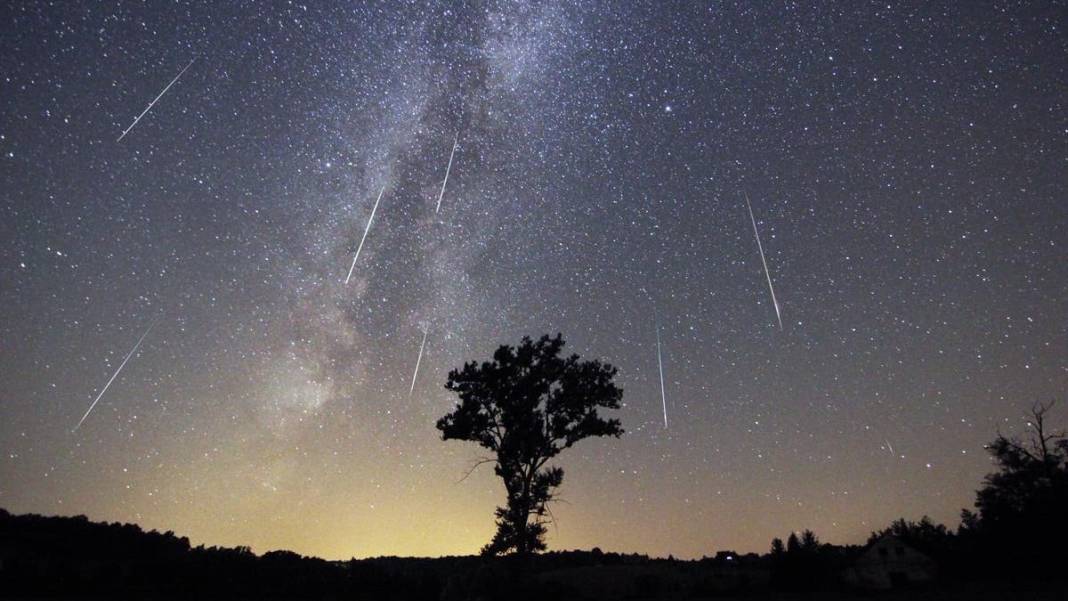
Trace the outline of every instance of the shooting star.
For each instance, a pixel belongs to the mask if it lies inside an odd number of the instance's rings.
[[[81,419],[72,431],[75,432],[82,424],[90,414],[96,405],[122,370],[131,357],[135,354],[142,343],[149,333],[155,327],[155,322],[153,322],[142,335],[133,348],[126,356],[120,364],[114,373],[97,396]]]
[[[411,397],[413,392],[421,362],[429,330],[429,326],[424,330],[424,334],[418,355],[411,383],[409,397]]]
[[[352,264],[345,280],[345,284],[348,284],[354,269],[356,262],[369,231],[378,205],[384,192],[385,187],[384,185],[376,200],[366,226],[363,236],[355,254]]]
[[[889,440],[886,440],[885,442],[892,456],[896,457],[896,453],[895,453],[894,449]]]
[[[661,350],[661,342],[658,317],[656,319],[656,331],[657,353],[661,392],[662,399],[664,426],[666,430],[668,427],[668,421],[666,403],[666,394],[664,381],[662,355]]]
[[[751,219],[757,244],[767,280],[771,297],[781,331],[783,328],[783,323],[781,317],[781,310],[776,298],[769,271],[756,223],[754,214],[747,193],[743,192]]]
[[[454,155],[458,145],[458,132],[454,140],[454,144],[451,151],[444,179],[439,193],[439,197],[437,202],[436,213],[440,211],[443,196],[451,170],[451,166],[453,162]]]
[[[141,114],[137,116],[131,125],[123,131],[116,141],[119,142],[126,136],[128,132],[134,128],[138,123],[151,109],[160,99],[191,66],[196,59],[196,57],[194,57],[159,94],[155,99],[151,101]]]
[[[657,355],[663,412],[664,428],[668,429],[668,422],[666,400],[666,391],[663,372],[662,349],[658,312],[656,304],[648,290],[643,287],[639,288],[647,297],[652,305],[654,314],[654,320],[656,336]]]

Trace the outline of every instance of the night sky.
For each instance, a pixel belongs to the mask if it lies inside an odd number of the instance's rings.
[[[1061,2],[845,3],[809,7],[783,2],[501,2],[457,3],[148,3],[4,3],[0,34],[0,505],[10,511],[76,515],[175,531],[197,543],[283,548],[329,558],[475,553],[491,536],[504,488],[488,466],[459,481],[483,451],[471,443],[443,442],[433,423],[456,402],[443,387],[448,370],[528,335],[562,332],[571,351],[618,366],[624,437],[585,441],[559,457],[566,474],[549,548],[591,548],[692,558],[724,549],[765,551],[771,538],[809,527],[826,542],[857,543],[895,518],[928,515],[953,527],[991,464],[982,447],[997,431],[1020,432],[1031,403],[1064,395],[1068,379],[1068,36]],[[779,325],[744,197],[749,196],[782,317]],[[80,427],[78,422],[149,327],[153,326]],[[349,282],[346,277],[382,187],[384,191]],[[187,64],[189,68],[119,142],[119,137]],[[668,425],[665,429],[657,355],[658,321]],[[453,142],[459,139],[439,212],[436,208]],[[409,392],[424,333],[427,341],[413,392]]]

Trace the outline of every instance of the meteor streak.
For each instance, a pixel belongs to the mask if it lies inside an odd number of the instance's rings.
[[[751,219],[757,244],[767,280],[771,297],[781,331],[783,328],[783,323],[781,317],[781,310],[776,298],[764,252],[762,246],[753,211],[747,193],[743,192]]]
[[[413,392],[421,362],[429,329],[429,325],[425,330],[412,378],[409,396],[410,398]]]
[[[666,395],[664,382],[663,367],[661,348],[661,342],[658,317],[656,320],[656,330],[657,352],[658,364],[663,410],[664,428],[668,429],[668,421],[666,403]]]
[[[660,334],[659,318],[656,304],[651,294],[642,286],[641,291],[646,295],[653,307],[654,315],[654,320],[656,335],[657,355],[663,412],[664,428],[668,429],[668,422],[666,400],[666,391],[663,372],[662,350],[662,346]]]
[[[151,101],[141,114],[137,116],[131,125],[123,131],[116,141],[119,142],[126,136],[128,132],[134,128],[138,123],[186,71],[195,61],[197,57],[194,57],[175,77],[159,94],[155,99]]]
[[[368,234],[378,205],[384,192],[385,187],[384,185],[379,194],[373,207],[372,212],[368,220],[363,236],[355,254],[352,264],[345,280],[345,284],[348,284],[360,252]]]
[[[458,143],[458,132],[454,140],[454,144],[452,148],[447,166],[446,173],[439,193],[439,197],[437,202],[436,213],[439,212],[443,196],[449,176],[454,156]]]
[[[144,340],[155,325],[154,321],[142,335],[133,348],[126,356],[120,364],[114,373],[97,396],[81,419],[72,431],[73,432],[79,428],[95,407],[96,405],[122,370],[128,361],[136,352]]]

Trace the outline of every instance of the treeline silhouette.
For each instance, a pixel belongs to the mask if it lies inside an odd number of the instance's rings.
[[[865,546],[822,544],[812,531],[789,535],[786,544],[776,538],[768,554],[723,552],[697,560],[656,559],[646,555],[588,551],[554,551],[531,556],[519,567],[517,556],[418,558],[385,557],[344,561],[328,561],[287,551],[271,551],[258,556],[245,547],[232,548],[196,546],[170,532],[145,531],[133,524],[90,522],[85,516],[53,517],[14,515],[0,509],[0,597],[34,598],[311,599],[433,600],[486,599],[702,598],[745,593],[840,591],[851,588],[840,576],[864,550]],[[871,535],[870,543],[885,535],[895,536],[937,561],[942,571],[939,587],[952,589],[965,582],[974,593],[976,582],[1002,581],[1004,585],[1026,581],[1031,587],[1065,578],[1062,570],[1050,569],[1038,574],[1025,557],[987,546],[975,547],[973,526],[956,533],[925,518],[918,522],[899,520]],[[1054,553],[1046,566],[1062,557]]]
[[[0,508],[0,596],[10,595],[51,597],[64,596],[203,598],[312,598],[439,599],[445,576],[477,562],[477,558],[384,558],[333,562],[288,551],[271,551],[258,556],[247,547],[192,547],[187,537],[178,537],[172,532],[145,531],[133,524],[91,522],[85,517],[46,517],[32,514],[14,515]]]
[[[0,597],[177,598],[275,599],[422,599],[518,598],[515,579],[520,570],[515,556],[419,558],[384,557],[343,561],[328,561],[287,551],[272,551],[258,556],[247,547],[192,547],[188,539],[170,532],[145,531],[135,524],[93,522],[84,517],[47,517],[34,514],[14,515],[0,508]],[[630,568],[637,566],[696,565],[700,563],[653,559],[641,554],[605,553],[596,549],[589,551],[548,552],[524,559],[523,573],[530,575],[585,568]],[[528,598],[574,598],[571,587],[548,581],[530,582],[524,587]],[[658,575],[638,579],[638,586],[651,593],[663,587]]]
[[[938,567],[937,593],[939,598],[994,598],[1028,592],[1028,598],[1068,599],[1068,571],[1063,570],[1063,547],[1068,535],[1068,438],[1047,428],[1046,419],[1050,405],[1036,405],[1024,439],[1000,435],[987,447],[997,467],[983,482],[976,496],[975,511],[963,511],[961,525],[954,531],[925,517],[917,522],[901,519],[872,534],[867,545],[841,546],[821,543],[814,532],[789,533],[785,542],[777,537],[765,555],[719,551],[715,556],[689,561],[590,551],[433,558],[386,557],[345,561],[328,561],[281,550],[256,555],[248,548],[196,547],[172,532],[143,531],[137,524],[93,523],[85,517],[49,517],[11,514],[0,508],[0,598],[66,597],[89,598],[360,599],[517,599],[704,598],[722,595],[845,590],[853,586],[845,577],[888,540],[907,557],[920,557]]]

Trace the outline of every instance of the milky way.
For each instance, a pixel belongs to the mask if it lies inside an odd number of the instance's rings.
[[[490,538],[503,489],[487,467],[456,483],[480,454],[476,446],[441,441],[433,423],[455,402],[442,387],[448,371],[527,335],[562,332],[570,351],[615,364],[624,396],[622,439],[582,442],[561,457],[567,473],[549,545],[693,557],[723,549],[764,550],[771,538],[808,527],[830,542],[856,542],[894,518],[928,515],[952,525],[990,465],[981,446],[996,433],[1023,427],[1025,407],[1065,391],[1068,341],[1066,58],[1063,21],[1056,4],[955,3],[948,8],[715,3],[487,2],[321,5],[7,3],[0,12],[0,505],[11,511],[86,515],[187,534],[196,543],[282,548],[329,557],[473,553]],[[780,331],[739,189],[753,198],[786,324]],[[164,315],[82,426],[70,432],[144,327]],[[115,137],[191,56],[197,61],[120,143]],[[656,292],[667,390],[663,397],[645,287]],[[348,283],[344,278],[380,189],[386,191]]]

